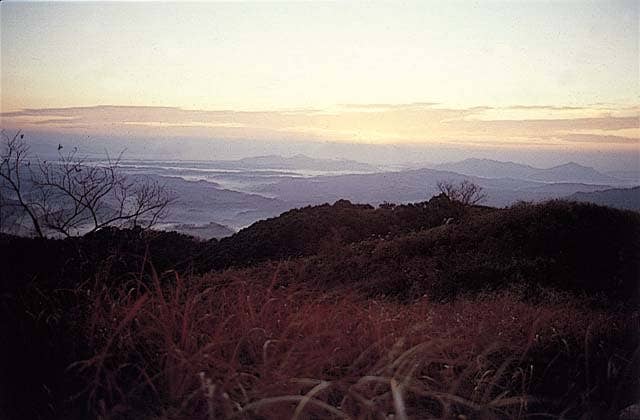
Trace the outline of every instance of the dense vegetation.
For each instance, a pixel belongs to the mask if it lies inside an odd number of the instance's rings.
[[[472,418],[577,417],[612,418],[640,398],[639,304],[640,296],[640,214],[596,206],[557,201],[534,205],[524,203],[504,209],[460,205],[441,196],[422,203],[374,207],[343,202],[294,210],[256,224],[226,239],[205,242],[174,233],[104,229],[78,239],[50,240],[1,236],[0,331],[5,343],[0,352],[0,418],[382,418],[393,413],[396,418]]]

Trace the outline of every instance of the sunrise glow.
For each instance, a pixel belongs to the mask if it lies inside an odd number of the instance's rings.
[[[596,149],[637,152],[639,146],[638,111],[638,6],[636,2],[436,2],[351,4],[331,3],[97,3],[49,3],[9,1],[1,3],[1,47],[2,127],[39,131],[147,136],[188,136],[215,139],[275,139],[387,144],[443,144],[463,146]]]

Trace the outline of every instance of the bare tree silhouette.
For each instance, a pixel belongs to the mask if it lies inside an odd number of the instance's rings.
[[[123,174],[120,169],[121,155],[114,161],[107,156],[106,162],[89,164],[85,159],[77,156],[77,148],[67,154],[61,153],[62,147],[58,146],[59,160],[54,162],[34,159],[29,153],[29,148],[22,133],[18,132],[11,137],[2,131],[3,148],[0,154],[0,214],[7,215],[21,212],[29,217],[35,236],[44,237],[51,231],[68,237],[95,231],[107,226],[149,228],[166,215],[167,206],[174,200],[164,186],[147,179],[132,179]]]
[[[483,193],[482,187],[466,179],[456,184],[449,181],[440,181],[436,184],[442,194],[452,201],[458,202],[465,205],[473,205],[478,203],[486,198],[486,194]]]

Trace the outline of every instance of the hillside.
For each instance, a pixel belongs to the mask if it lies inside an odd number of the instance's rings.
[[[347,284],[374,296],[380,294],[411,299],[425,294],[432,299],[450,299],[459,295],[499,289],[517,284],[535,295],[537,288],[554,288],[580,294],[612,296],[619,300],[637,301],[640,296],[640,285],[637,280],[640,272],[640,215],[630,213],[615,215],[608,209],[591,206],[579,206],[558,202],[552,202],[544,205],[513,207],[507,210],[489,211],[460,219],[457,224],[436,227],[393,238],[363,242],[321,254],[301,263],[308,272],[304,277],[313,279],[323,285]]]
[[[370,205],[354,204],[346,200],[339,200],[332,205],[326,204],[290,210],[277,217],[257,222],[248,228],[211,246],[207,253],[207,267],[222,268],[232,265],[246,266],[259,261],[312,255],[324,250],[331,250],[341,244],[348,244],[378,238],[391,238],[441,225],[447,217],[457,218],[462,216],[463,210],[460,206],[437,196],[428,201],[402,205],[386,205],[376,208]],[[473,212],[483,212],[486,208],[478,207]]]
[[[586,202],[621,209],[635,210],[640,211],[640,187],[633,187],[635,188],[619,189],[609,189],[592,192],[577,192],[567,197],[567,200],[582,202]]]
[[[222,240],[201,241],[178,233],[107,229],[77,239],[43,240],[0,235],[3,276],[0,282],[0,325],[4,336],[15,337],[4,346],[0,374],[0,415],[4,418],[78,419],[108,414],[113,418],[289,418],[297,411],[313,417],[361,418],[396,412],[400,400],[408,418],[423,418],[427,413],[444,418],[522,418],[531,413],[577,417],[613,418],[638,398],[637,322],[640,297],[640,214],[595,205],[554,201],[541,204],[522,204],[502,209],[464,206],[438,195],[427,202],[375,207],[345,201],[296,209],[254,224]]]
[[[218,239],[230,236],[235,232],[226,226],[213,222],[201,225],[186,224],[165,225],[165,230],[178,232],[179,233],[192,236],[203,240]]]

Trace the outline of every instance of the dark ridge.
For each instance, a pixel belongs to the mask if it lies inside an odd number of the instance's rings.
[[[439,300],[449,300],[461,295],[502,289],[516,286],[525,288],[533,299],[539,289],[554,288],[580,295],[608,297],[617,301],[639,302],[640,293],[640,214],[593,205],[553,201],[536,205],[522,204],[506,209],[474,215],[454,224],[413,233],[388,240],[374,240],[342,247],[304,260],[304,278],[313,280],[323,287],[354,286],[371,295],[387,295],[410,299],[425,294]]]

